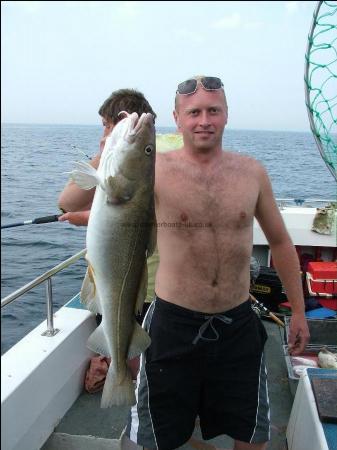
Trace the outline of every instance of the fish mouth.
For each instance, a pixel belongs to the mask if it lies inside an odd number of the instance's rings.
[[[126,132],[126,135],[134,134],[134,130],[135,130],[139,121],[138,118],[138,114],[135,112],[131,113],[131,114],[126,111],[122,111],[118,113],[118,116],[124,116],[123,119],[128,118],[129,120],[129,124],[128,128]]]
[[[142,114],[139,119],[134,128],[133,133],[133,134],[137,134],[143,126],[153,126],[154,124],[154,119],[152,114],[150,113],[142,113]]]
[[[131,114],[125,111],[121,111],[118,115],[123,115],[130,119],[128,129],[126,135],[126,139],[130,144],[134,141],[136,137],[141,131],[145,127],[150,127],[148,128],[154,127],[154,116],[150,113],[143,113],[139,118],[136,112],[131,113]]]

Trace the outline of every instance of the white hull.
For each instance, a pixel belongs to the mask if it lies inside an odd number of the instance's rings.
[[[1,405],[2,409],[1,422],[3,432],[1,436],[1,448],[5,450],[38,450],[53,432],[54,428],[82,391],[84,376],[88,361],[93,354],[86,347],[87,339],[96,326],[95,317],[86,310],[70,308],[64,305],[55,315],[55,325],[61,331],[52,337],[41,336],[47,327],[44,321],[2,356],[1,383]]]

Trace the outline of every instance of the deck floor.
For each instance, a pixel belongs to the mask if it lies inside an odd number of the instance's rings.
[[[293,400],[289,387],[286,366],[282,351],[281,333],[283,332],[276,323],[267,320],[262,321],[266,328],[268,335],[265,351],[268,374],[268,385],[271,410],[271,440],[268,446],[268,450],[285,450],[285,434]],[[84,391],[56,428],[54,432],[75,435],[88,435],[108,439],[118,439],[125,426],[129,407],[114,407],[107,409],[100,409],[100,403],[101,393],[89,394]],[[214,438],[206,442],[220,448],[232,448],[232,438]],[[197,448],[185,443],[180,450],[191,450]],[[197,426],[192,437],[201,439],[200,431]],[[201,450],[207,449],[206,444]]]

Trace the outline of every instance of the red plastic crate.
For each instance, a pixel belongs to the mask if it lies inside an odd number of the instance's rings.
[[[332,262],[324,261],[322,262],[309,262],[308,265],[307,272],[309,272],[314,280],[320,279],[327,280],[333,280],[333,279],[337,280],[337,262]]]
[[[332,297],[337,296],[337,262],[325,262],[309,262],[306,277],[307,284],[309,293],[314,296],[319,296]]]

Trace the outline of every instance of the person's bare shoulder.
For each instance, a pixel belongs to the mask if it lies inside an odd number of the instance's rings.
[[[260,174],[264,169],[263,165],[257,160],[251,156],[236,152],[224,150],[223,155],[223,161],[228,164],[232,165],[234,167],[238,170],[244,171],[248,171],[249,173],[253,173]]]
[[[155,180],[155,192],[157,200],[159,193],[162,188],[165,189],[165,186],[167,186],[169,176],[176,172],[178,166],[179,168],[178,158],[179,160],[179,150],[173,150],[166,153],[156,153]]]
[[[156,156],[156,170],[164,170],[167,166],[176,162],[179,157],[179,154],[180,150],[174,150],[164,153],[157,153]]]

